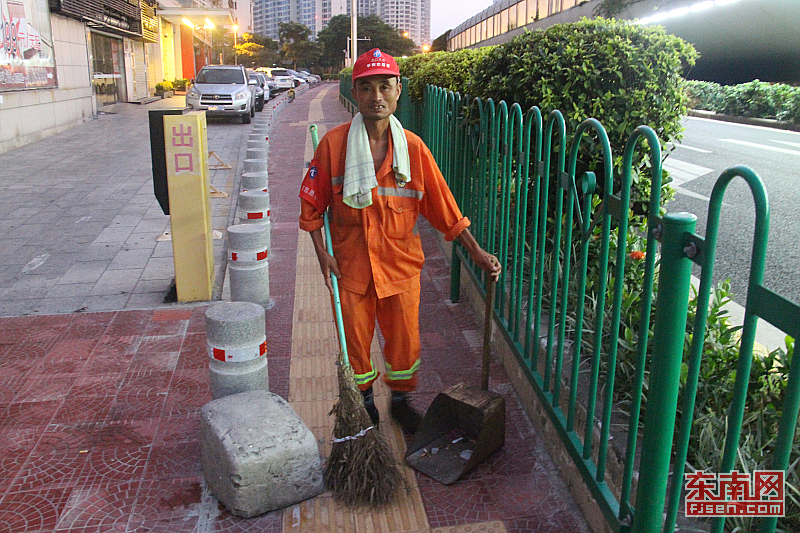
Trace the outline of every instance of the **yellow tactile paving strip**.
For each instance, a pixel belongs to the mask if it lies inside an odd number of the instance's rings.
[[[300,231],[298,242],[292,344],[289,378],[289,402],[313,432],[320,446],[320,452],[323,457],[329,456],[334,419],[328,415],[338,396],[335,361],[339,350],[337,336],[328,292],[323,282],[311,239],[305,231]],[[413,471],[404,465],[408,484],[408,492],[402,494],[393,504],[381,509],[352,509],[336,502],[328,490],[317,497],[286,508],[283,513],[282,532],[325,533],[368,533],[379,532],[402,533],[464,533],[471,532],[506,533],[502,521],[436,529],[431,531]],[[381,413],[381,431],[392,447],[398,462],[402,464],[406,445],[401,431],[388,415],[389,392],[380,380],[375,385],[376,403]],[[330,88],[326,88],[310,103],[308,124],[323,121],[320,100]],[[381,373],[385,370],[382,352],[376,337],[371,345],[371,356],[376,367]],[[306,160],[311,160],[313,153],[310,132],[306,142]],[[325,126],[320,124],[319,138],[325,134]]]
[[[339,349],[328,291],[323,282],[311,240],[306,232],[301,231],[298,240],[295,304],[293,322],[292,354],[289,377],[289,401],[313,432],[319,443],[322,456],[328,456],[334,420],[328,414],[338,395],[335,361]],[[429,528],[424,508],[412,471],[406,467],[409,491],[401,495],[395,503],[383,509],[354,511],[335,502],[329,493],[286,509],[283,515],[283,531],[324,532],[337,531],[361,533],[376,532],[428,532]],[[384,414],[381,432],[389,441],[401,465],[405,444],[401,430]],[[376,387],[376,400],[382,413],[388,413],[388,391],[380,382]],[[378,369],[383,370],[382,352],[375,338],[372,345],[372,357]]]

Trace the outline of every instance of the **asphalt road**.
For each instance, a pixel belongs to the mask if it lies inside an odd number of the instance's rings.
[[[669,211],[688,211],[698,216],[697,233],[705,236],[708,201],[715,183],[723,171],[735,165],[747,165],[760,176],[766,187],[770,208],[770,230],[764,281],[766,287],[796,302],[800,302],[800,181],[800,133],[791,132],[755,126],[742,125],[698,118],[686,118],[683,142],[676,145],[664,164],[677,186],[676,197],[666,206]],[[731,182],[723,198],[714,281],[730,278],[735,302],[745,305],[755,218],[754,198],[744,180],[736,179]]]

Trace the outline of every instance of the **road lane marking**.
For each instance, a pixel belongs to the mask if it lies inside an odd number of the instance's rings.
[[[664,162],[662,167],[668,171],[673,180],[673,186],[678,186],[698,178],[704,176],[713,171],[713,169],[679,160],[669,156]]]
[[[797,148],[800,148],[800,143],[787,141],[774,140],[773,142],[784,144],[790,146]]]
[[[692,146],[678,143],[680,144],[673,144],[676,148],[680,148],[689,150],[701,153],[708,154],[713,153],[712,151]]]
[[[727,142],[744,146],[760,149],[778,152],[790,155],[795,155],[800,156],[800,151],[795,150],[791,150],[783,148],[766,145],[733,139],[720,139],[720,141]]]
[[[706,175],[714,171],[713,169],[690,163],[669,156],[662,165],[662,168],[668,172],[672,181],[670,184],[674,189],[676,193],[709,202],[708,197],[684,188],[681,185],[698,178]]]

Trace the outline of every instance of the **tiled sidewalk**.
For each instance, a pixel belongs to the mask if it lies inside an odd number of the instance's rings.
[[[455,485],[445,486],[409,470],[418,490],[394,508],[380,513],[357,512],[337,506],[327,493],[311,501],[251,519],[233,517],[205,490],[199,465],[199,410],[210,398],[204,326],[204,306],[166,306],[153,310],[0,318],[0,475],[0,533],[78,532],[82,533],[143,532],[419,531],[575,532],[589,531],[498,362],[493,363],[490,388],[504,395],[507,405],[506,445],[500,451]],[[297,191],[308,156],[307,124],[314,121],[324,128],[350,118],[337,102],[335,85],[323,85],[303,95],[284,110],[270,138],[270,183],[273,218],[270,288],[275,305],[267,311],[270,389],[291,401],[321,441],[320,451],[327,452],[331,420],[326,415],[336,392],[318,384],[333,376],[335,351],[327,299],[312,291],[325,291],[307,247],[307,235],[299,233]],[[467,303],[448,304],[449,267],[429,225],[420,224],[427,259],[422,278],[421,326],[423,345],[420,386],[412,400],[424,409],[440,391],[461,380],[477,385],[479,379],[481,330]],[[401,453],[403,435],[389,422],[382,426]],[[386,391],[381,385],[378,401],[386,402]],[[384,404],[381,416],[388,422]]]

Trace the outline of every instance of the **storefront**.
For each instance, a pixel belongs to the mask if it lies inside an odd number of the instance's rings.
[[[92,31],[89,34],[91,51],[92,85],[98,108],[115,103],[127,101],[123,41],[122,39]]]

